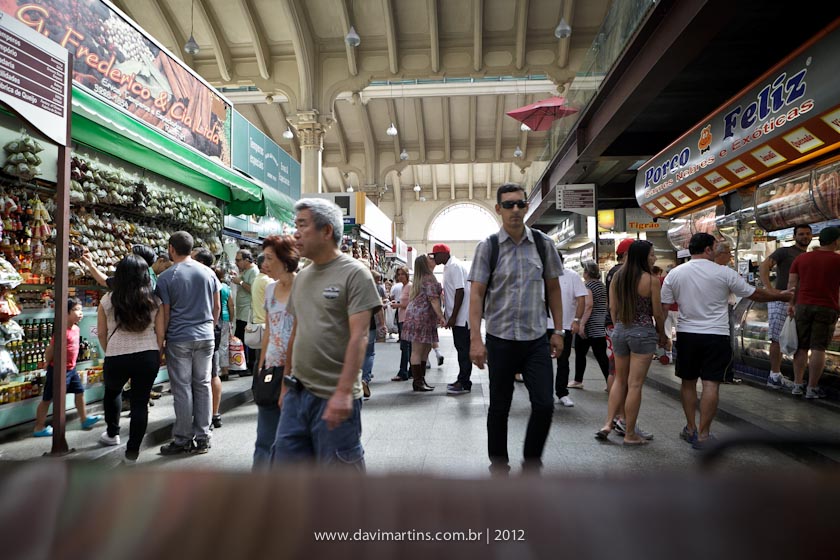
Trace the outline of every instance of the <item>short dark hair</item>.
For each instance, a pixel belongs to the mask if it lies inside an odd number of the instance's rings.
[[[801,224],[799,225],[794,226],[793,232],[794,236],[797,234],[798,229],[802,228],[803,229],[807,229],[811,233],[812,229],[810,225],[806,224]]]
[[[562,252],[561,252],[560,248],[556,248],[556,250],[561,262],[561,264],[564,264],[564,257]]]
[[[300,254],[294,244],[294,238],[290,235],[269,235],[263,242],[263,249],[270,248],[278,259],[283,262],[288,272],[294,272],[298,269],[300,258]]]
[[[505,183],[500,186],[497,190],[496,196],[497,200],[497,205],[501,203],[502,194],[513,192],[521,191],[527,201],[527,194],[525,190],[521,185],[514,183]]]
[[[69,297],[67,301],[67,312],[69,313],[77,306],[81,306],[83,305],[81,301],[77,298],[73,297]]]
[[[253,263],[254,261],[253,255],[249,249],[241,248],[238,252],[240,255],[242,260],[245,260],[249,262]]]
[[[204,247],[200,247],[195,250],[195,254],[193,255],[193,259],[204,265],[208,267],[212,267],[214,263],[215,259],[212,253],[208,249]]]
[[[170,236],[168,243],[174,250],[177,255],[182,256],[189,256],[194,246],[194,240],[191,234],[185,231],[177,231]]]
[[[265,258],[264,254],[260,253],[257,257],[256,262],[257,266],[261,269],[264,262]]]
[[[147,264],[150,268],[153,265],[157,257],[154,250],[149,246],[140,244],[132,245],[132,253],[142,258]]]
[[[690,255],[702,254],[706,248],[713,248],[716,241],[712,235],[700,232],[701,233],[694,233],[690,239],[688,248]]]

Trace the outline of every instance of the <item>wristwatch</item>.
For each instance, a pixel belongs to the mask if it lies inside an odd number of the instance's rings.
[[[554,335],[558,335],[562,337],[565,337],[566,331],[563,329],[555,329],[553,332]]]

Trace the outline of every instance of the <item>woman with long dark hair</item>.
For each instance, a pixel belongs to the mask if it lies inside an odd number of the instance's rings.
[[[397,317],[398,335],[401,355],[399,369],[397,373],[390,381],[404,381],[410,378],[409,368],[411,349],[411,343],[404,338],[403,333],[403,329],[406,312],[410,299],[411,282],[409,277],[409,273],[407,267],[399,267],[395,274],[396,281],[400,283],[399,293],[392,289],[392,301],[391,305],[397,309]]]
[[[131,381],[129,442],[126,447],[126,461],[136,461],[147,426],[149,396],[159,369],[164,335],[163,314],[158,312],[161,303],[153,294],[147,261],[139,256],[130,253],[117,264],[113,291],[105,295],[101,300],[98,312],[98,338],[105,355],[103,370],[105,388],[104,409],[107,430],[100,438],[100,443],[107,445],[120,445],[119,413],[121,409],[121,391],[127,381]]]
[[[414,264],[414,278],[409,294],[410,301],[406,310],[406,317],[403,326],[402,336],[411,343],[411,351],[410,366],[413,379],[413,390],[419,392],[431,391],[435,388],[425,382],[426,363],[433,344],[439,341],[437,328],[445,325],[440,299],[442,288],[440,283],[436,279],[432,271],[435,265],[434,260],[424,254],[417,257]]]
[[[635,429],[641,401],[641,390],[658,343],[665,346],[664,319],[660,302],[660,285],[657,278],[650,272],[655,260],[653,244],[643,240],[637,240],[630,245],[625,263],[616,274],[610,286],[610,312],[615,324],[612,339],[616,370],[615,379],[610,389],[607,421],[604,427],[595,434],[597,439],[606,440],[613,427],[613,421],[623,401],[625,407],[625,427],[624,445],[640,445],[647,442]]]

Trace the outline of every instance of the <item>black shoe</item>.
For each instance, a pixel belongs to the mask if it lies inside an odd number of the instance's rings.
[[[437,363],[438,367],[441,367],[443,365],[444,361],[444,357],[441,355],[437,357]]]
[[[213,415],[212,418],[212,426],[215,428],[219,428],[223,426],[222,422],[221,415]]]
[[[186,444],[177,444],[173,439],[169,444],[165,445],[160,448],[160,454],[166,456],[171,456],[189,453],[194,445],[192,441],[191,441]]]
[[[211,446],[208,439],[202,439],[200,440],[196,440],[190,451],[191,454],[207,454]]]
[[[138,459],[139,455],[139,451],[135,450],[129,450],[127,449],[125,453],[125,460],[131,464],[135,463]]]

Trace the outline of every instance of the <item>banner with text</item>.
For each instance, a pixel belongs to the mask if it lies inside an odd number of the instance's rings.
[[[70,51],[74,57],[74,82],[128,112],[138,119],[208,156],[230,166],[230,105],[210,86],[198,78],[181,62],[164,51],[131,21],[125,19],[102,0],[0,0],[0,9]]]
[[[270,138],[238,112],[234,110],[232,120],[232,166],[236,169],[272,188],[297,200],[300,195],[300,164]]]

